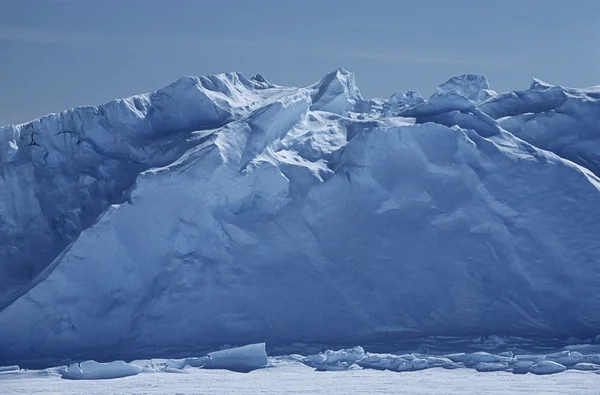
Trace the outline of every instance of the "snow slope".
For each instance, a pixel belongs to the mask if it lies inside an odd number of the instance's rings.
[[[342,344],[393,343],[406,338],[439,335],[467,336],[495,334],[546,337],[588,337],[600,333],[600,241],[600,203],[597,146],[600,95],[597,88],[576,90],[535,82],[529,90],[495,94],[484,77],[469,75],[452,78],[426,101],[417,92],[396,93],[388,100],[363,100],[352,74],[340,68],[308,88],[277,87],[259,76],[249,79],[236,73],[197,78],[188,76],[158,91],[93,107],[81,107],[21,125],[0,129],[0,365],[75,358],[105,360],[187,350],[206,350],[220,345],[265,342],[283,346],[296,342]]]

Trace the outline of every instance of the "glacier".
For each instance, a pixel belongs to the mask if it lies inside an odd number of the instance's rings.
[[[426,100],[417,92],[395,92],[387,99],[363,99],[352,73],[339,68],[307,88],[274,85],[261,75],[249,78],[239,73],[183,78],[160,90],[95,106],[80,107],[0,130],[0,365],[22,365],[80,359],[110,360],[212,350],[225,344],[267,343],[274,346],[301,344],[355,345],[386,344],[438,335],[461,337],[495,335],[541,338],[590,338],[600,333],[600,178],[600,87],[581,89],[560,87],[536,79],[528,89],[497,94],[482,75],[464,75],[451,78]]]

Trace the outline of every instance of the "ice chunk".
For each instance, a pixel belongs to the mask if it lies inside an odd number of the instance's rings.
[[[202,357],[194,357],[186,358],[185,361],[185,365],[192,367],[202,367],[209,363],[210,363],[210,359],[207,355]]]
[[[0,372],[18,371],[21,368],[17,365],[11,365],[7,366],[0,366]]]
[[[189,366],[187,362],[187,359],[170,359],[166,364],[163,370],[164,372],[171,373],[187,373],[185,370],[186,366]]]
[[[344,349],[336,351],[328,350],[324,352],[304,358],[303,361],[306,365],[317,368],[319,370],[333,370],[329,368],[334,368],[334,370],[344,370],[350,367],[351,365],[365,357],[365,353],[363,348],[359,346],[349,349]]]
[[[600,344],[573,344],[565,347],[565,349],[573,351],[577,351],[583,354],[600,354]]]
[[[501,371],[508,370],[509,368],[509,364],[505,362],[500,363],[488,362],[478,362],[472,367],[475,369],[480,372],[488,372]]]
[[[186,365],[186,359],[170,359],[166,364],[166,368],[175,369],[184,369]]]
[[[600,370],[600,365],[592,363],[583,362],[579,362],[570,368],[575,370],[590,371],[596,371]]]
[[[142,371],[142,368],[126,363],[123,361],[116,361],[105,363],[101,363],[94,361],[85,361],[80,363],[74,363],[69,365],[62,376],[63,379],[80,380],[87,380],[110,379],[136,375]]]
[[[545,360],[547,361],[542,361],[537,363],[533,365],[529,368],[529,372],[539,375],[552,374],[558,373],[562,372],[566,370],[565,366],[553,361]]]
[[[563,365],[568,366],[574,365],[580,362],[584,359],[581,353],[574,351],[567,350],[547,355],[545,358],[547,360],[556,362]]]
[[[516,360],[513,364],[512,368],[512,372],[516,374],[524,374],[529,372],[529,370],[536,362],[532,360]]]
[[[391,354],[373,354],[369,353],[365,358],[356,362],[356,364],[363,368],[368,368],[380,370],[388,370],[400,372],[422,370],[431,367],[429,363],[432,362],[438,367],[443,364],[441,360],[434,359],[430,359],[426,357],[420,357],[413,355],[404,355],[400,356]]]
[[[50,368],[52,369],[34,370],[23,369],[17,370],[13,370],[0,372],[0,380],[10,380],[17,379],[21,380],[30,379],[44,378],[53,377],[60,377],[61,375],[56,372],[64,370],[60,368]]]
[[[141,368],[143,372],[151,373],[156,372],[171,372],[178,373],[185,372],[186,367],[202,367],[211,361],[207,355],[202,357],[191,357],[179,359],[162,359],[140,360],[132,361],[131,364]]]
[[[334,364],[327,364],[315,366],[316,371],[343,371],[348,370],[361,369],[360,365],[354,364],[350,364],[346,362],[338,362]]]
[[[519,354],[513,357],[519,361],[528,361],[539,362],[543,360],[544,360],[545,356],[544,355],[532,354]]]
[[[445,357],[431,356],[424,356],[423,358],[427,359],[428,367],[434,368],[432,367],[442,367],[448,369],[455,369],[461,367],[462,367],[462,365],[451,361],[451,360]]]
[[[600,366],[600,354],[592,354],[584,356],[583,361],[586,362],[590,363],[599,364]]]
[[[492,354],[483,351],[479,352],[464,354],[466,353],[450,354],[445,356],[453,362],[460,362],[464,363],[468,365],[473,365],[481,362],[486,363],[504,362],[510,359],[510,358]]]
[[[392,357],[388,369],[394,371],[400,372],[411,371],[423,370],[428,368],[428,363],[426,359],[420,358],[412,358],[404,356],[405,357]]]
[[[209,360],[203,367],[213,369],[224,369],[241,372],[247,372],[266,367],[268,364],[268,360],[266,352],[265,343],[258,343],[235,348],[227,349],[214,352],[208,354]]]
[[[186,367],[192,367],[201,368],[211,363],[211,358],[208,356],[204,356],[200,357],[191,357],[179,359],[170,359],[165,361],[161,360],[153,360],[151,364],[146,364],[142,367],[145,368],[149,371],[162,371],[170,373],[186,373]]]
[[[481,351],[482,352],[477,352],[465,355],[469,361],[478,362],[488,362],[490,363],[500,361],[506,359],[505,357],[502,357],[498,355],[491,354],[487,352]]]
[[[359,361],[356,361],[358,365],[364,368],[367,368],[379,370],[385,370],[390,368],[392,359],[388,356],[369,353],[366,357]]]
[[[414,371],[426,369],[429,367],[428,362],[428,360],[424,358],[416,358],[409,361],[410,365],[410,370]]]

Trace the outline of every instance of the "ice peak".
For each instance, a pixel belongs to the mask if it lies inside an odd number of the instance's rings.
[[[160,89],[159,92],[169,90],[181,91],[189,89],[195,86],[199,89],[207,91],[218,92],[225,94],[229,96],[234,96],[234,90],[242,88],[243,89],[249,89],[254,88],[253,84],[242,73],[236,72],[230,72],[221,74],[209,75],[200,77],[190,76],[183,76],[173,83],[164,88]]]
[[[263,75],[259,73],[252,77],[250,78],[258,82],[267,82],[267,81]]]
[[[260,73],[259,73],[250,78],[251,81],[257,88],[262,89],[272,88],[276,86],[270,82]]]
[[[530,86],[529,89],[534,90],[544,90],[548,88],[552,87],[552,85],[540,79],[534,77]]]
[[[313,104],[311,107],[312,110],[321,110],[341,114],[354,108],[357,103],[363,100],[359,90],[356,84],[354,74],[342,68],[338,68],[324,76],[319,82],[311,86],[313,90],[312,97]]]
[[[437,91],[439,93],[445,93],[454,89],[472,101],[481,101],[496,93],[490,90],[489,82],[485,76],[474,74],[462,74],[451,78],[444,83],[438,86]]]
[[[352,75],[354,74],[345,69],[340,67],[328,74],[332,74],[334,73],[338,75],[343,75],[345,76]]]
[[[192,76],[182,76],[172,83],[165,87],[160,89],[161,90],[171,88],[175,90],[182,89],[186,89],[195,85],[200,85],[200,82],[198,77]]]

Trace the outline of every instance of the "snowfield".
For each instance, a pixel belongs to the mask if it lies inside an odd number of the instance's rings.
[[[377,345],[390,352],[398,342],[435,336],[471,337],[495,335],[541,339],[591,339],[600,333],[600,157],[600,88],[576,89],[553,86],[536,79],[528,90],[495,93],[484,76],[454,76],[426,100],[418,92],[394,92],[389,99],[364,100],[350,72],[339,68],[305,89],[274,85],[260,75],[249,79],[238,73],[182,78],[164,89],[96,106],[80,107],[24,124],[0,128],[0,365],[37,369],[64,364],[72,378],[139,374],[115,382],[133,382],[146,373],[118,362],[100,365],[80,361],[112,361],[184,355],[205,355],[224,346],[263,343],[309,356],[312,345],[323,344],[330,348]],[[404,371],[456,364],[505,378],[503,369],[546,374],[569,369],[556,377],[593,377],[596,361],[570,354],[549,358],[521,359],[506,355],[472,360],[460,355],[435,362],[419,356],[404,358],[372,356],[350,365]],[[309,363],[318,370],[343,370],[345,361],[334,364]],[[261,356],[228,368],[244,371],[265,359]],[[232,375],[201,371],[189,375],[221,380]],[[443,377],[480,377],[472,373],[444,371]],[[385,375],[389,373],[353,371],[345,375]],[[214,354],[211,360],[218,368],[223,355]],[[272,373],[260,370],[242,380]]]
[[[311,356],[292,355],[267,358],[264,343],[219,351],[200,358],[188,358],[177,360],[144,360],[127,363],[120,361],[101,363],[90,361],[38,371],[20,370],[14,366],[0,369],[0,386],[5,394],[31,393],[142,394],[193,394],[212,393],[333,394],[383,393],[392,394],[503,394],[509,393],[580,394],[596,393],[598,388],[600,365],[586,363],[587,368],[579,369],[581,362],[574,364],[576,360],[598,360],[599,354],[585,356],[568,350],[550,355],[513,355],[510,351],[499,355],[483,352],[463,353],[441,356],[407,354],[401,355],[365,353],[361,347],[335,351],[330,350]],[[554,360],[568,361],[569,370]],[[237,373],[241,363],[249,373]],[[551,378],[538,378],[553,373]],[[523,362],[531,362],[525,370]]]
[[[397,394],[476,395],[525,394],[588,395],[598,393],[599,375],[571,371],[551,376],[519,375],[504,372],[480,373],[473,371],[437,368],[420,372],[408,372],[400,374],[388,371],[360,370],[324,373],[315,371],[301,364],[291,364],[244,374],[221,370],[193,370],[186,374],[157,373],[150,375],[140,375],[121,379],[94,381],[74,381],[57,378],[13,379],[0,382],[0,387],[5,395],[22,394],[84,394],[88,395],[121,394],[159,394],[163,395],[202,394],[272,394],[276,395],[291,394]]]

